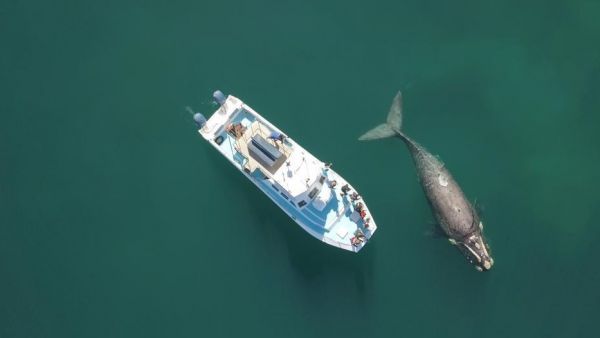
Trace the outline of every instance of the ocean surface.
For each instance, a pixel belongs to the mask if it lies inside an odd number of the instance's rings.
[[[600,312],[599,226],[600,212],[600,1],[263,1],[170,1],[156,6],[137,1],[0,1],[0,338],[62,337],[596,337]],[[199,136],[185,105],[209,115],[214,111],[210,96],[216,88],[239,97],[352,182],[367,201],[380,229],[359,255],[325,245],[303,231]],[[440,156],[471,200],[479,205],[496,264],[489,273],[478,273],[447,240],[430,236],[433,220],[405,146],[395,138],[362,144],[356,138],[384,120],[393,96],[401,89],[404,96],[404,132]]]

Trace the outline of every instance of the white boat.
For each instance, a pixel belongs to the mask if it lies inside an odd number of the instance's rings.
[[[316,238],[326,243],[350,251],[359,252],[378,228],[365,202],[351,185],[331,167],[319,160],[280,130],[239,99],[231,95],[227,96],[217,90],[212,96],[220,106],[207,120],[201,113],[193,114],[201,135],[288,215],[307,232]]]

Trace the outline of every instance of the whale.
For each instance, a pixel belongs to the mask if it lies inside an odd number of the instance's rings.
[[[402,130],[402,93],[398,92],[392,102],[386,122],[370,130],[358,138],[362,141],[373,140],[394,137],[400,139],[406,145],[415,165],[418,178],[437,223],[451,244],[457,247],[471,264],[479,271],[489,271],[494,263],[489,246],[483,234],[484,225],[473,205],[468,200],[460,187],[442,161],[432,154],[422,146],[408,136]]]

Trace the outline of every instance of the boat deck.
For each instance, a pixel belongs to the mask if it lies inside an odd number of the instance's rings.
[[[259,185],[265,193],[281,206],[288,215],[296,220],[301,222],[305,230],[315,237],[331,245],[346,249],[352,251],[359,251],[366,243],[377,229],[376,225],[369,210],[364,202],[362,203],[367,215],[364,219],[370,219],[369,227],[365,227],[364,223],[359,214],[355,211],[348,194],[344,197],[341,196],[341,186],[349,183],[331,169],[328,174],[328,180],[336,180],[337,184],[335,188],[331,188],[327,185],[323,186],[323,190],[330,190],[331,197],[322,209],[316,207],[314,201],[301,208],[297,208],[291,202],[287,202],[278,192],[273,190],[268,180],[257,180]],[[360,230],[368,240],[355,247],[351,243],[351,238],[354,237],[357,230]],[[356,191],[350,186],[352,191]]]

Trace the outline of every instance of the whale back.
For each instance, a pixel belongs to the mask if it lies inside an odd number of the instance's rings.
[[[479,222],[479,216],[466,197],[458,184],[440,159],[429,152],[421,145],[404,135],[401,135],[410,152],[414,162],[419,180],[430,205],[437,222],[450,238],[460,239],[477,231]]]

